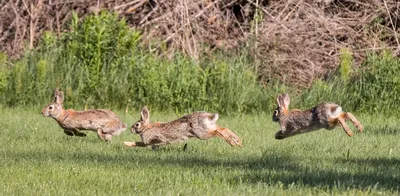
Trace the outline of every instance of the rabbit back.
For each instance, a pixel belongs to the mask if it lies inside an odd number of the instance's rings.
[[[111,111],[98,109],[99,110],[77,111],[71,110],[67,110],[68,115],[62,123],[62,127],[67,128],[72,128],[82,130],[92,130],[97,131],[95,130],[101,129],[105,133],[116,135],[120,134],[126,128],[126,124],[123,123],[116,114]]]

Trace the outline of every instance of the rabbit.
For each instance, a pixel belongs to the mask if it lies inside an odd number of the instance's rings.
[[[173,121],[164,123],[157,122],[155,123],[150,123],[150,114],[148,108],[144,106],[141,111],[141,119],[131,126],[131,132],[134,133],[139,134],[141,138],[141,142],[124,142],[124,145],[130,147],[141,147],[152,146],[153,148],[163,145],[179,142],[181,142],[193,137],[204,140],[212,137],[217,136],[223,139],[232,146],[242,146],[242,142],[239,137],[230,130],[226,128],[218,126],[216,122],[219,118],[218,114],[214,114],[206,112],[194,112]]]
[[[60,126],[60,127],[64,129],[64,133],[69,136],[75,136],[84,137],[87,135],[80,130],[89,130],[96,131],[99,138],[104,141],[110,141],[112,137],[118,135],[127,128],[126,124],[122,122],[116,114],[109,110],[100,110],[76,111],[71,109],[67,110],[63,110],[63,105],[64,97],[63,92],[56,89],[54,93],[54,101],[42,109],[43,116],[47,117],[51,117],[55,119]]]
[[[289,111],[290,98],[288,94],[282,94],[277,96],[277,100],[278,106],[274,112],[272,118],[273,122],[279,122],[281,128],[282,129],[275,134],[275,139],[282,139],[293,136],[299,134],[305,133],[323,128],[330,130],[334,128],[339,124],[343,129],[350,138],[353,134],[349,128],[345,121],[350,120],[361,133],[363,131],[363,127],[361,124],[351,113],[343,111],[341,106],[337,104],[330,102],[323,102],[311,109],[303,111],[296,109]]]

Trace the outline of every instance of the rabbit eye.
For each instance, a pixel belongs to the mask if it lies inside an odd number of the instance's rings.
[[[136,123],[135,126],[136,127],[140,127],[140,123]]]
[[[53,106],[49,106],[49,109],[52,110],[53,108]]]

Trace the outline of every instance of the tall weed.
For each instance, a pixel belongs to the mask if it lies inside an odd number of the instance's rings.
[[[354,81],[351,89],[356,92],[359,110],[366,111],[377,114],[399,114],[400,110],[400,104],[399,106],[400,98],[400,59],[393,57],[389,52],[384,52],[382,55],[372,54],[368,56],[361,70],[361,77]]]
[[[10,62],[5,55],[0,55],[0,103],[8,106],[23,105],[43,105],[50,101],[54,88],[60,88],[65,91],[66,99],[65,106],[78,109],[97,108],[125,109],[129,111],[147,105],[152,109],[173,111],[183,113],[199,110],[215,111],[224,113],[271,112],[276,105],[276,94],[287,92],[291,94],[293,107],[308,108],[322,101],[332,101],[342,105],[345,110],[361,112],[399,114],[400,88],[400,60],[386,53],[381,55],[371,54],[360,69],[353,71],[353,61],[350,51],[343,49],[339,69],[327,80],[316,80],[311,88],[300,90],[284,86],[272,78],[270,84],[260,85],[257,78],[257,61],[249,57],[245,50],[233,54],[218,52],[211,57],[206,55],[195,61],[178,52],[170,59],[161,57],[142,46],[140,33],[129,28],[123,19],[109,12],[103,12],[98,15],[88,16],[80,22],[74,13],[70,26],[70,31],[58,38],[50,32],[44,34],[39,45],[35,50],[27,51],[23,58]]]
[[[55,37],[51,32],[45,33],[39,45],[35,50],[27,52],[23,58],[14,62],[8,78],[7,86],[4,90],[6,95],[2,103],[9,105],[42,105],[50,101],[54,88],[60,88],[65,91],[66,99],[65,106],[79,109],[107,107],[125,109],[140,108],[145,104],[154,109],[165,110],[171,110],[181,113],[197,110],[207,110],[225,113],[258,111],[271,110],[274,93],[272,88],[261,88],[258,84],[251,59],[244,53],[238,56],[219,53],[211,58],[204,58],[194,61],[182,54],[177,53],[170,59],[159,57],[141,45],[139,32],[130,29],[123,20],[116,15],[108,12],[103,12],[98,15],[89,16],[80,22],[74,13],[70,26],[70,32],[65,33],[59,38]]]
[[[305,107],[310,107],[314,104],[324,101],[332,101],[342,105],[345,110],[381,115],[383,114],[392,116],[400,114],[400,105],[398,104],[400,100],[400,75],[398,74],[400,71],[400,59],[394,57],[390,54],[386,52],[382,54],[372,54],[368,55],[366,60],[360,68],[356,72],[352,71],[346,71],[350,69],[339,68],[337,73],[332,76],[331,79],[326,81],[316,80],[311,88],[304,91],[300,94],[299,102],[298,105]],[[354,74],[348,79],[347,74],[353,72]]]

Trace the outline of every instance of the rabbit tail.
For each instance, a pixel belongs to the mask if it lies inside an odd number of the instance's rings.
[[[338,118],[343,112],[342,107],[338,105],[331,105],[328,107],[328,111],[327,112],[329,117],[332,118]]]

